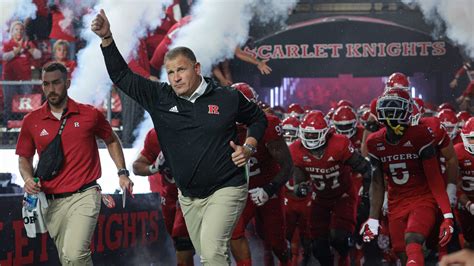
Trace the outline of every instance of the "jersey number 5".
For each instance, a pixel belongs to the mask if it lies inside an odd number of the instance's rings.
[[[389,164],[389,169],[391,174],[392,180],[393,180],[395,184],[402,185],[408,182],[409,176],[409,172],[405,169],[407,169],[406,163],[396,163],[392,164]],[[400,175],[400,171],[401,173],[401,178]]]

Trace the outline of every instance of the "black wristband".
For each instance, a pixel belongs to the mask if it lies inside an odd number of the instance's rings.
[[[120,169],[119,169],[117,173],[118,176],[124,175],[128,177],[129,177],[130,174],[128,170],[124,168]]]

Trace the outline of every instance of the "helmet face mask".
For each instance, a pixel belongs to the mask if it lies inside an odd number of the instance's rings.
[[[377,101],[377,117],[379,121],[384,122],[388,119],[392,124],[395,123],[399,125],[407,125],[411,122],[411,118],[412,106],[409,100],[399,96],[395,95],[389,95],[383,96]]]
[[[316,149],[322,146],[326,143],[326,136],[329,131],[329,127],[320,130],[312,129],[301,129],[300,132],[300,137],[302,141],[303,146],[308,149],[313,150],[311,149]]]
[[[469,134],[465,134],[461,133],[461,136],[465,150],[469,152],[470,154],[474,155],[474,132],[473,132]]]
[[[299,132],[299,128],[296,128],[292,126],[286,125],[285,124],[282,128],[283,132],[283,137],[284,139],[288,146],[298,139]]]
[[[447,133],[451,140],[455,138],[458,132],[458,128],[457,124],[453,124],[448,122],[443,122],[445,123],[442,123],[443,128],[445,129]]]
[[[326,142],[326,136],[329,131],[329,122],[325,119],[324,114],[320,111],[312,111],[306,115],[300,126],[299,136],[304,147],[310,150],[316,149],[322,147]]]
[[[355,135],[356,131],[356,121],[345,123],[333,121],[333,124],[335,128],[337,133],[340,134],[345,135],[349,138],[350,138]]]
[[[461,131],[461,136],[465,150],[471,154],[474,155],[474,118],[469,118],[471,119],[468,119]]]
[[[346,106],[342,106],[338,108],[337,108],[334,113],[331,122],[331,124],[335,129],[338,134],[342,134],[348,136],[346,137],[350,138],[355,135],[356,132],[357,116],[353,108]]]
[[[299,127],[301,123],[296,117],[288,117],[282,121],[282,125],[283,137],[284,138],[287,145],[290,145],[299,138]]]
[[[455,112],[449,109],[442,109],[437,115],[441,123],[441,125],[446,131],[451,140],[455,138],[458,133],[458,120]]]

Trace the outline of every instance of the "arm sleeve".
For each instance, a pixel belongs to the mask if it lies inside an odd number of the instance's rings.
[[[297,167],[304,168],[304,166],[300,159],[299,160],[300,156],[298,156],[298,150],[295,143],[294,143],[289,146],[290,155],[292,159],[294,167]]]
[[[341,157],[341,161],[345,162],[349,160],[353,155],[355,151],[350,141],[347,137],[344,137],[344,140],[340,143],[342,144],[340,153]]]
[[[448,197],[445,188],[444,182],[441,175],[440,170],[439,164],[436,156],[430,157],[432,158],[422,160],[424,172],[427,178],[427,182],[432,194],[440,208],[443,214],[443,215],[452,213]]]
[[[144,69],[139,63],[136,59],[132,59],[128,64],[128,65],[132,72],[133,72],[140,75],[141,76],[148,79],[149,75],[150,77],[150,72]]]
[[[105,141],[109,140],[112,136],[112,129],[110,124],[106,119],[104,115],[98,110],[94,108],[94,109],[96,116],[96,124],[94,128],[94,134]]]
[[[164,61],[164,57],[168,50],[168,47],[171,42],[171,41],[168,36],[165,36],[165,37],[158,45],[155,49],[153,54],[150,60],[150,65],[157,70],[160,70],[163,65]]]
[[[120,53],[114,41],[113,43],[106,47],[101,47],[108,73],[113,83],[122,91],[141,105],[148,111],[159,101],[157,98],[161,92],[163,94],[163,88],[169,86],[165,83],[159,82],[154,82],[132,72],[127,65],[124,59]]]
[[[140,153],[151,162],[154,162],[157,158],[160,152],[160,147],[158,141],[157,136],[155,133],[154,128],[147,133],[144,143],[144,147]]]
[[[40,50],[36,48],[33,48],[33,51],[31,55],[32,55],[33,59],[38,60],[36,59],[40,59],[42,54]]]
[[[6,52],[2,55],[2,59],[5,61],[9,61],[15,57],[14,52],[12,51],[8,51],[10,52]]]
[[[263,111],[254,103],[245,98],[241,92],[235,91],[237,93],[239,102],[237,118],[237,122],[243,123],[247,125],[248,130],[247,131],[247,137],[253,137],[259,141],[261,140],[265,132],[267,125],[267,119]]]

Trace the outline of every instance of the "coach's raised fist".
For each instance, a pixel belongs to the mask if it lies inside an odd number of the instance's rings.
[[[91,30],[97,35],[102,38],[108,37],[111,36],[110,25],[110,24],[104,10],[102,8],[100,11],[92,21],[91,26]]]

